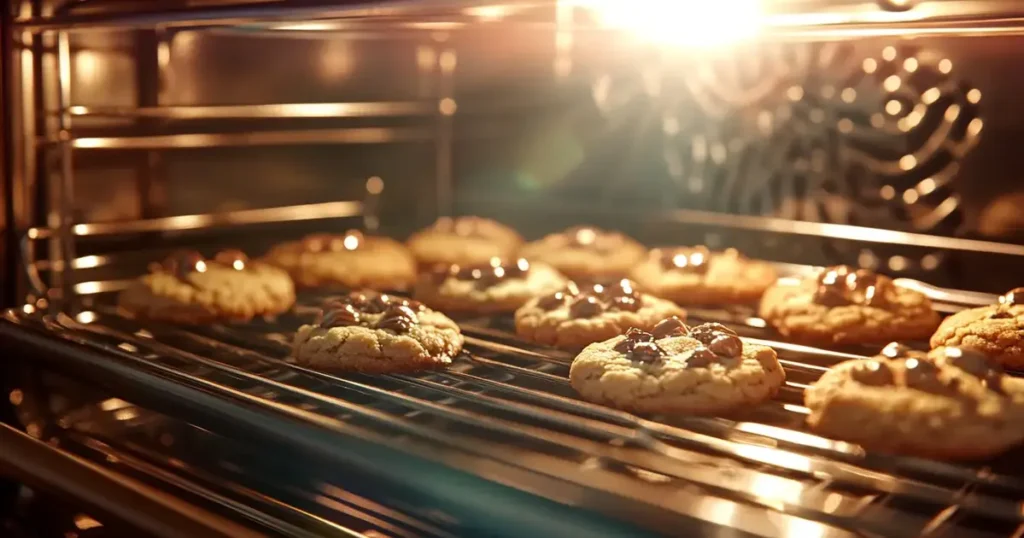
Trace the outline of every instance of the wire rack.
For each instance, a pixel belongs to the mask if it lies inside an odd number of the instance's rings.
[[[1019,450],[992,461],[963,465],[865,452],[859,446],[817,437],[803,429],[802,391],[834,363],[871,354],[868,348],[827,350],[784,343],[746,308],[690,310],[692,320],[726,322],[751,342],[775,347],[787,374],[787,383],[774,400],[727,418],[680,416],[639,417],[579,400],[566,379],[573,355],[524,343],[515,336],[508,317],[461,319],[467,347],[447,371],[392,376],[336,375],[314,371],[289,362],[289,337],[300,324],[311,322],[322,295],[305,294],[292,314],[248,324],[188,328],[139,322],[101,305],[72,317],[10,311],[7,320],[40,327],[104,352],[132,359],[213,393],[239,395],[259,411],[287,409],[297,421],[351,427],[392,447],[431,446],[462,469],[501,482],[509,469],[542,475],[573,487],[532,490],[562,503],[579,505],[662,532],[670,532],[682,517],[765,536],[1023,536],[1024,530],[1024,481]],[[980,301],[974,294],[932,289],[940,310],[950,311]],[[587,492],[601,492],[600,501]]]

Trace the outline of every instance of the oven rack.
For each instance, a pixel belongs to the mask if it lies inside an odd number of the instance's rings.
[[[158,5],[153,9],[139,9],[134,5],[98,0],[68,0],[47,14],[22,9],[12,21],[14,30],[32,32],[84,32],[102,30],[150,28],[203,28],[232,26],[283,32],[450,31],[480,24],[511,21],[520,25],[551,26],[551,10],[579,10],[598,3],[591,0],[507,0],[500,2],[473,0],[360,0],[344,2],[317,0],[307,2],[239,0],[181,7]],[[765,25],[774,36],[791,39],[841,39],[890,36],[915,37],[991,35],[1020,35],[1020,18],[1024,12],[1019,6],[998,0],[970,0],[951,6],[941,0],[845,0],[826,2],[819,0],[784,0],[765,5]],[[572,20],[584,29],[605,30],[605,26],[588,13],[573,14]]]
[[[123,317],[110,307],[99,307],[78,318],[9,311],[6,320],[58,340],[69,340],[98,352],[85,374],[104,377],[118,368],[121,377],[158,376],[179,387],[185,385],[253,409],[257,418],[278,415],[324,432],[341,447],[355,437],[451,466],[564,503],[628,520],[662,533],[685,521],[697,520],[766,536],[1020,536],[1024,531],[1024,478],[1016,454],[973,465],[957,465],[915,458],[874,454],[850,444],[824,439],[803,430],[802,390],[834,362],[864,355],[786,344],[743,312],[722,316],[721,312],[694,310],[692,316],[725,321],[749,337],[776,348],[787,372],[787,384],[775,400],[734,418],[640,417],[577,400],[566,378],[571,355],[520,342],[509,329],[508,318],[462,319],[467,349],[448,371],[396,376],[339,376],[313,371],[288,362],[288,336],[310,314],[292,314],[246,325],[187,328],[140,322]],[[320,298],[308,294],[296,312],[304,312]],[[72,361],[79,353],[66,352],[51,360]],[[542,487],[533,481],[540,476],[548,484]]]

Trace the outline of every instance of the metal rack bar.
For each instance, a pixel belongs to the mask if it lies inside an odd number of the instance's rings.
[[[655,423],[642,423],[634,416],[579,402],[567,404],[561,397],[508,385],[507,391],[534,403],[526,407],[489,396],[451,387],[426,379],[405,376],[388,378],[408,386],[420,387],[506,412],[511,412],[519,416],[576,432],[585,431],[596,439],[632,439],[623,446],[636,446],[664,456],[679,455],[657,443],[651,445],[647,438],[687,442],[714,451],[717,442],[728,455],[752,463],[782,467],[792,472],[807,472],[813,468],[813,475],[826,475],[841,483],[847,480],[852,484],[933,503],[954,502],[967,511],[1001,519],[1019,517],[1012,505],[1005,505],[999,499],[973,494],[959,498],[957,492],[925,484],[919,485],[913,480],[886,475],[872,474],[856,467],[844,472],[840,464],[826,460],[820,460],[831,467],[817,467],[819,458],[781,453],[773,456],[770,449],[754,445],[734,444],[725,434],[741,425],[730,426],[713,421],[683,421],[692,430],[682,430]],[[200,347],[282,368],[371,396],[377,400],[388,400],[398,404],[481,427],[482,418],[404,394],[370,385],[365,382],[348,380],[287,364],[277,359],[227,343],[212,341],[207,337],[187,332],[162,330],[160,340],[173,341],[182,338],[196,342]],[[506,421],[498,421],[499,433],[511,426],[517,430],[516,435],[528,434],[528,438],[561,444],[590,452],[597,448],[592,445],[580,445],[579,441],[533,427],[525,428],[517,421],[514,426]],[[965,472],[961,468],[928,462],[922,465],[915,464],[911,461],[910,468],[917,467],[916,471],[972,483],[986,483],[985,478]],[[781,435],[782,429],[774,440],[787,447],[815,448],[818,453],[842,460],[853,456],[818,440],[812,443],[801,443],[799,437],[794,435]],[[244,369],[200,357],[198,361],[205,366],[253,381],[266,382],[266,374],[250,374]],[[181,349],[167,348],[169,344],[144,342],[132,339],[133,345],[156,349],[159,355],[180,357],[184,353]],[[457,371],[441,375],[464,382],[475,381],[474,376]],[[544,373],[538,378],[565,387],[568,382],[562,377]],[[581,411],[589,419],[581,422],[556,413],[573,413]],[[484,364],[514,372],[521,370],[518,366],[510,369],[498,361],[485,361]],[[693,433],[710,428],[723,438],[713,438]],[[543,360],[544,354],[528,351],[519,355],[525,358]],[[663,474],[668,470],[670,476],[678,476],[671,466],[666,468],[659,465],[654,468]],[[633,429],[628,437],[622,437],[622,430],[608,427],[617,425]],[[273,382],[275,390],[297,390],[279,382]],[[746,428],[761,435],[770,434],[770,429]],[[1010,483],[1006,486],[1024,491],[1024,485]],[[132,338],[119,331],[115,339]],[[496,349],[507,352],[511,346],[503,344]],[[546,360],[550,364],[565,365],[561,360]],[[622,462],[628,466],[640,463],[627,459]],[[865,478],[877,479],[879,483],[864,483]],[[854,357],[850,355],[838,355],[836,360]],[[888,487],[909,488],[908,490],[889,490]],[[624,417],[631,417],[624,425],[619,421]],[[807,365],[811,371],[821,371],[812,365]],[[645,460],[642,464],[651,469],[651,463]],[[189,361],[197,358],[189,353]],[[541,408],[548,413],[539,415]],[[809,467],[811,461],[815,461],[815,466]],[[595,423],[595,418],[604,421]]]
[[[60,492],[90,504],[98,511],[125,522],[151,535],[170,538],[192,538],[199,536],[234,538],[253,538],[265,535],[202,510],[135,481],[58,450],[5,424],[0,424],[0,463],[5,472],[35,486]]]
[[[173,120],[250,119],[342,118],[375,117],[427,116],[433,114],[435,110],[431,103],[416,101],[364,101],[358,102],[261,104],[255,105],[188,106],[120,107],[86,106],[78,105],[69,107],[65,112],[76,117],[114,117],[147,118]],[[50,111],[50,114],[59,114],[63,111]]]
[[[243,210],[225,213],[186,215],[121,222],[78,224],[72,226],[71,233],[76,236],[104,236],[134,233],[180,231],[232,226],[280,222],[350,217],[361,216],[363,207],[361,201],[341,201],[270,208]],[[45,239],[51,237],[55,231],[49,228],[34,227],[27,230],[26,236],[30,239]]]
[[[308,3],[301,5],[279,3],[269,4],[263,2],[247,3],[231,6],[216,6],[203,9],[186,9],[105,14],[69,14],[60,16],[23,18],[14,20],[15,30],[32,32],[58,30],[68,30],[75,31],[149,27],[159,25],[169,28],[236,25],[292,20],[307,21],[367,18],[384,19],[398,17],[420,17],[438,13],[453,13],[465,8],[478,6],[483,2],[467,0],[395,0],[385,3],[362,0],[340,6],[335,2]]]
[[[83,137],[68,136],[66,140],[44,140],[39,142],[46,144],[70,145],[73,149],[98,150],[191,149],[218,147],[238,147],[306,144],[380,144],[404,142],[428,141],[433,139],[434,134],[429,128],[407,127],[382,128],[378,127],[261,131],[230,133],[194,133],[159,135]]]
[[[926,234],[852,225],[791,220],[779,218],[685,209],[632,211],[603,206],[563,204],[554,207],[549,200],[523,200],[516,205],[520,212],[525,208],[537,213],[585,216],[599,215],[633,222],[664,223],[710,226],[766,233],[779,233],[874,243],[899,245],[905,247],[928,248],[1013,256],[1024,256],[1024,245],[963,238],[938,236]],[[509,207],[510,202],[487,197],[465,196],[460,198],[457,205],[476,208],[476,212],[484,212],[486,208],[500,209]]]

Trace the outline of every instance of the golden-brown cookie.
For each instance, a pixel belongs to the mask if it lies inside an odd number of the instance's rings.
[[[407,290],[416,280],[416,266],[412,256],[402,244],[389,238],[377,236],[366,236],[357,230],[350,230],[341,235],[314,234],[297,241],[290,241],[275,246],[265,255],[265,261],[287,270],[297,285],[303,287],[338,286],[348,288],[367,288],[381,290]]]
[[[670,318],[658,324],[649,332],[631,328],[625,335],[589,345],[575,358],[570,371],[570,383],[584,399],[625,410],[642,413],[723,413],[757,404],[774,396],[785,381],[785,373],[778,361],[775,351],[768,347],[745,343],[726,327],[716,324],[707,324],[689,329],[678,319]]]
[[[1001,297],[999,304],[964,310],[945,319],[931,338],[930,342],[932,347],[953,346],[974,349],[985,354],[1005,367],[1016,369],[1024,369],[1024,288],[1016,288]]]
[[[568,281],[561,274],[545,264],[530,263],[523,258],[509,261],[494,258],[488,264],[439,266],[430,271],[421,274],[414,291],[414,297],[432,307],[445,312],[472,313],[489,313],[512,312],[534,297],[554,292],[564,287]]]
[[[539,240],[526,244],[520,251],[520,255],[532,261],[547,263],[568,277],[582,281],[626,277],[647,252],[645,247],[621,233],[602,230],[594,227],[583,226],[570,228],[562,232],[548,235]]]
[[[810,412],[808,423],[816,431],[826,436],[862,444],[869,449],[945,459],[976,459],[994,456],[1024,441],[1024,380],[1005,375],[998,366],[976,351],[944,347],[935,349],[926,354],[893,343],[876,358],[843,362],[827,372],[805,392],[805,402]]]
[[[685,319],[685,310],[669,301],[635,291],[635,284],[625,279],[584,286],[571,283],[562,290],[532,299],[515,312],[515,323],[517,334],[526,340],[569,350],[579,350],[591,343],[604,340],[623,334],[629,327],[650,330],[663,319],[674,316]]]
[[[514,230],[498,222],[485,218],[470,216],[453,218],[445,217],[439,219],[431,226],[412,235],[407,241],[407,245],[421,266],[428,269],[435,265],[475,265],[488,263],[490,259],[495,257],[504,259],[513,257],[523,241],[522,237]]]
[[[883,343],[894,340],[926,340],[938,325],[940,319],[926,296],[917,291],[896,286],[890,278],[863,269],[859,270],[844,266],[826,268],[819,274],[794,283],[781,281],[766,291],[760,304],[760,315],[783,335],[793,341],[814,345],[836,345],[874,343]]]
[[[329,299],[325,302],[323,311],[317,323],[300,327],[293,340],[293,357],[296,363],[316,369],[341,372],[394,373],[446,367],[462,349],[463,338],[457,325],[444,315],[429,309],[418,302],[365,290]]]
[[[706,246],[692,247],[660,248],[651,250],[647,258],[633,269],[631,276],[644,290],[658,296],[684,304],[721,304],[752,303],[760,299],[766,289],[775,283],[777,276],[774,266],[766,262],[748,259],[732,248],[721,252],[710,251]]]
[[[119,306],[137,317],[188,324],[202,324],[220,321],[247,321],[258,316],[279,314],[291,308],[295,301],[294,285],[287,273],[275,267],[249,260],[245,254],[236,250],[224,250],[211,259],[206,259],[199,252],[185,250],[174,253],[161,263],[151,265],[150,273],[139,278],[119,295]]]

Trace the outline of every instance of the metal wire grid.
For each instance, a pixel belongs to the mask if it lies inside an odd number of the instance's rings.
[[[424,443],[561,478],[586,488],[597,488],[665,512],[682,514],[761,534],[781,536],[1022,536],[1024,526],[1024,480],[1010,455],[982,466],[961,466],[914,458],[867,454],[857,446],[825,439],[803,432],[802,390],[832,364],[858,355],[792,345],[777,341],[744,312],[697,311],[695,315],[730,323],[754,341],[775,347],[787,372],[787,383],[776,399],[734,418],[664,417],[642,418],[578,400],[566,379],[572,355],[528,345],[509,332],[507,318],[465,320],[466,350],[448,371],[396,376],[330,375],[289,363],[287,338],[305,318],[302,314],[284,316],[273,322],[188,329],[132,321],[109,309],[98,309],[85,324],[62,316],[49,322],[86,336],[90,345],[133,355],[207,383],[212,390],[242,391],[265,405],[297,408],[325,419],[383,433],[392,444]],[[316,297],[306,297],[304,305],[316,304]]]

